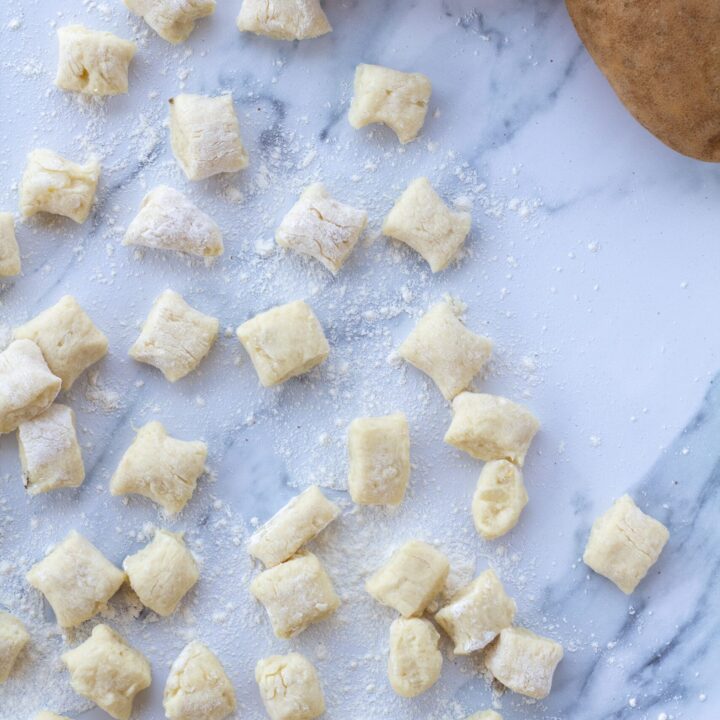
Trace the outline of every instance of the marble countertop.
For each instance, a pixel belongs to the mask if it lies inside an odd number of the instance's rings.
[[[214,648],[234,681],[242,720],[264,718],[252,673],[257,658],[293,647],[314,660],[326,690],[329,718],[457,720],[494,703],[506,720],[711,719],[718,718],[718,489],[720,485],[720,339],[711,310],[719,306],[717,220],[718,168],[682,157],[659,143],[629,116],[583,48],[560,0],[326,1],[333,34],[298,44],[240,35],[233,24],[240,2],[224,0],[183,46],[170,47],[124,10],[120,1],[6,0],[0,8],[0,210],[17,208],[17,186],[28,151],[43,145],[78,160],[95,153],[104,164],[97,206],[84,226],[61,220],[17,222],[24,274],[0,284],[0,337],[67,293],[73,294],[110,338],[110,355],[75,385],[64,401],[75,408],[88,477],[81,489],[30,498],[23,493],[14,435],[0,437],[0,604],[26,620],[33,640],[10,681],[0,689],[0,720],[24,718],[43,708],[77,717],[106,717],[71,692],[57,658],[65,646],[40,598],[23,583],[25,570],[72,527],[79,529],[116,563],[147,541],[153,525],[182,530],[202,564],[202,580],[171,621],[133,614],[129,599],[115,598],[108,618],[153,663],[154,685],[136,700],[137,720],[162,720],[161,694],[169,663],[193,636]],[[446,643],[443,677],[427,694],[410,702],[393,695],[385,676],[387,629],[394,615],[363,593],[362,582],[396,544],[413,536],[434,541],[449,555],[457,583],[492,565],[518,603],[518,622],[563,643],[566,651],[549,698],[538,703],[493,690],[472,659],[454,659]],[[497,354],[482,388],[525,402],[543,422],[524,470],[530,501],[516,530],[496,542],[482,542],[472,527],[469,506],[479,466],[442,442],[450,410],[424,376],[393,361],[392,352],[428,306],[447,292],[467,303],[467,326],[494,339]],[[326,329],[333,350],[328,364],[273,391],[259,389],[252,367],[230,331],[222,336],[198,372],[171,386],[153,368],[133,362],[126,354],[154,298],[169,286],[230,330],[260,310],[301,296],[309,300]],[[319,482],[345,513],[315,544],[344,602],[338,614],[289,643],[275,639],[246,587],[255,571],[242,547],[249,532],[301,488]],[[207,440],[209,472],[183,515],[170,521],[140,498],[111,498],[106,486],[136,427],[157,418],[178,438]],[[188,184],[172,159],[166,128],[167,98],[181,92],[233,93],[251,163],[247,172]],[[353,510],[345,492],[347,424],[358,415],[380,414],[404,409],[411,424],[413,470],[408,498],[398,511]],[[369,211],[369,233],[339,277],[273,247],[273,229],[305,185],[321,179],[336,197]],[[379,236],[381,220],[408,181],[425,173],[448,201],[473,210],[473,227],[464,258],[435,277],[415,255]],[[646,580],[629,598],[579,561],[592,520],[625,492],[670,528],[670,542]],[[162,181],[185,192],[218,221],[225,233],[225,254],[213,264],[122,247],[119,240],[145,192]],[[353,131],[346,119],[354,68],[361,61],[426,73],[434,83],[430,111],[421,139],[403,148],[384,127]],[[57,28],[75,21],[138,41],[128,96],[93,103],[54,89]]]

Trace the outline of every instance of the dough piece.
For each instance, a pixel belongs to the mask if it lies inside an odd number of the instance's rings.
[[[348,487],[352,500],[358,504],[398,505],[403,500],[409,479],[410,471],[410,443],[409,430],[406,416],[401,412],[383,417],[356,418],[350,425],[348,435],[349,461],[349,472]]]
[[[135,245],[164,250],[174,250],[204,257],[213,257],[221,255],[224,250],[221,230],[211,218],[200,210],[184,195],[171,187],[160,185],[147,194],[142,201],[141,209],[128,228],[123,239],[123,245]]]
[[[163,617],[171,615],[176,609],[181,600],[195,584],[199,577],[198,567],[192,555],[185,545],[182,535],[169,532],[165,530],[157,530],[153,541],[137,553],[126,557],[123,564],[130,585],[144,605]]]
[[[506,594],[501,582],[493,570],[489,569],[480,574],[477,578],[454,595],[448,604],[435,615],[435,619],[455,643],[454,654],[459,655],[467,655],[485,648],[505,628],[511,626],[516,612],[516,603]]]
[[[34,720],[70,720],[72,719],[65,716],[61,716],[51,712],[47,711],[42,711],[35,716]]]
[[[20,207],[23,217],[28,218],[39,212],[43,212],[68,217],[80,225],[87,219],[93,204],[101,168],[97,160],[91,159],[83,165],[75,163],[48,149],[36,149],[29,153],[20,188]]]
[[[19,655],[31,638],[25,628],[24,624],[17,618],[5,612],[0,612],[0,684],[4,683],[10,674],[15,663]]]
[[[163,701],[166,717],[172,720],[221,720],[236,710],[236,698],[232,684],[219,660],[209,648],[197,641],[192,641],[184,648],[171,667],[164,691]]]
[[[472,503],[472,516],[477,531],[485,540],[492,540],[505,534],[515,527],[522,511],[528,501],[528,497],[523,480],[522,471],[514,464],[506,460],[497,460],[486,463],[479,476]]]
[[[255,677],[265,709],[271,720],[313,720],[321,716],[325,711],[324,697],[316,669],[309,660],[297,653],[292,653],[283,656],[277,655],[262,659],[256,664]]]
[[[474,334],[466,328],[459,318],[450,302],[443,301],[430,308],[399,348],[398,352],[401,357],[426,374],[433,380],[448,402],[469,386],[473,379],[486,365],[492,354],[493,344],[488,338]]]
[[[207,445],[200,441],[182,441],[169,436],[160,422],[152,421],[139,429],[135,439],[123,456],[117,469],[110,482],[111,495],[139,494],[161,505],[168,514],[175,514],[182,510],[193,495],[199,476],[203,473],[207,454]]]
[[[279,638],[288,639],[300,633],[313,623],[319,622],[333,613],[340,606],[340,600],[335,592],[331,581],[317,557],[311,553],[303,553],[279,565],[264,571],[253,580],[250,588],[254,597],[265,606],[275,635]]]
[[[308,372],[327,358],[329,353],[329,346],[320,323],[310,307],[304,301],[295,301],[284,305],[278,306],[257,315],[237,328],[237,336],[250,357],[261,384],[265,387],[271,387],[282,383],[291,378]]]
[[[90,95],[109,96],[128,93],[128,69],[137,49],[135,43],[119,38],[111,33],[91,30],[80,25],[70,25],[58,29],[59,52],[57,76],[55,82],[56,86],[64,90],[75,91]]]
[[[393,129],[402,145],[415,140],[425,121],[432,88],[430,80],[424,74],[403,72],[377,65],[361,64],[356,67],[354,82],[354,93],[348,116],[350,124],[355,130],[370,124],[379,122]]]
[[[60,657],[70,673],[70,684],[75,692],[93,702],[117,720],[130,720],[134,696],[151,685],[151,667],[146,658],[126,642],[124,638],[105,624],[99,624],[93,630],[89,638],[79,646],[65,653]]]
[[[631,594],[657,560],[669,537],[669,532],[663,524],[641,511],[628,494],[616,500],[611,508],[594,522],[583,557],[584,562],[596,572],[610,580],[626,594]]]
[[[498,713],[492,710],[486,710],[477,712],[467,718],[466,720],[503,720],[503,717]]]
[[[125,4],[130,11],[143,18],[148,25],[161,37],[171,43],[175,44],[185,41],[194,29],[196,20],[210,15],[214,12],[216,5],[215,0],[124,0]]]
[[[453,418],[444,438],[445,442],[471,455],[472,457],[486,461],[506,459],[522,467],[528,450],[533,438],[540,426],[538,421],[528,409],[503,397],[479,393],[463,392],[452,401]]]
[[[30,339],[39,346],[51,371],[62,379],[62,389],[67,392],[83,372],[106,355],[108,350],[108,339],[94,324],[73,296],[65,295],[53,306],[42,312],[30,321],[14,330],[14,338],[19,339]]]
[[[443,554],[430,545],[421,541],[411,540],[397,550],[386,564],[366,581],[366,591],[381,603],[393,608],[405,617],[421,615],[430,603],[441,591],[446,581],[449,571],[449,562]]]
[[[550,692],[554,672],[563,655],[563,649],[561,645],[547,638],[539,636],[526,629],[518,627],[510,627],[502,630],[497,639],[485,650],[484,661],[494,678],[511,690],[526,696],[538,699],[544,699]]]
[[[125,574],[106,559],[98,549],[76,531],[72,531],[42,560],[30,568],[26,577],[28,582],[43,594],[54,611],[58,624],[63,628],[75,627],[105,609],[109,600],[125,581]]]
[[[61,389],[61,379],[52,374],[48,367],[40,349],[34,342],[26,339],[13,341],[0,355],[0,433],[8,433],[14,431],[22,423],[33,418],[48,408]]]
[[[129,355],[136,360],[158,368],[169,382],[175,382],[196,369],[211,349],[217,337],[219,325],[219,321],[194,309],[177,293],[168,289],[163,292],[155,301],[138,338],[129,350]]]
[[[236,172],[248,166],[248,156],[241,139],[239,122],[234,108],[232,96],[228,94],[213,97],[198,95],[182,94],[170,99],[170,129],[172,150],[181,168],[190,180],[201,180],[217,174]]]
[[[290,558],[304,545],[312,540],[340,515],[340,510],[335,504],[328,500],[317,486],[312,486],[295,497],[258,530],[251,537],[248,544],[250,554],[261,561],[266,567],[272,567]]]
[[[18,245],[15,234],[13,214],[8,212],[0,212],[0,277],[6,277],[18,275],[21,270],[21,263]]]
[[[388,677],[393,690],[398,694],[407,698],[414,697],[424,692],[437,682],[440,676],[442,665],[442,654],[438,648],[440,636],[431,623],[425,619],[415,618],[397,618],[390,626],[390,648],[388,666]]]
[[[34,495],[60,488],[79,487],[84,481],[85,473],[81,450],[77,439],[75,423],[75,415],[72,409],[60,404],[53,404],[44,412],[30,420],[21,423],[18,428],[18,444],[24,485],[30,495]]]
[[[331,32],[332,28],[318,0],[243,0],[237,23],[238,29],[277,39],[290,41],[315,38]]]

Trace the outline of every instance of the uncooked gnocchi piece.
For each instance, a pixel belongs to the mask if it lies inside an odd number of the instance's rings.
[[[84,482],[85,472],[81,451],[77,438],[74,413],[72,409],[60,404],[54,404],[41,414],[20,424],[18,428],[18,444],[24,485],[29,494],[33,495],[61,488],[79,487]]]
[[[167,289],[156,299],[139,336],[129,351],[129,355],[136,360],[158,368],[169,382],[175,382],[196,369],[209,352],[217,337],[219,325],[219,320],[193,309],[178,293]]]
[[[133,245],[164,250],[172,250],[204,257],[213,257],[221,255],[224,249],[221,230],[211,218],[200,210],[184,195],[171,187],[160,185],[148,193],[143,199],[139,213],[130,224],[123,239],[123,245]]]
[[[175,44],[185,41],[194,30],[196,20],[210,15],[214,12],[216,5],[215,0],[124,0],[125,4],[130,11],[143,18],[148,25],[161,37],[171,43]]]
[[[321,183],[315,183],[305,189],[297,202],[284,217],[275,234],[276,241],[281,246],[312,257],[319,261],[333,274],[337,274],[357,243],[367,224],[367,213],[334,200]]]
[[[166,717],[172,720],[221,720],[235,711],[236,705],[235,691],[220,661],[208,647],[197,641],[191,641],[181,652],[172,665],[164,690],[163,701]]]
[[[475,334],[466,328],[459,318],[451,302],[443,301],[429,309],[399,348],[398,353],[401,357],[426,374],[433,380],[445,398],[450,401],[459,393],[468,388],[474,377],[482,371],[492,355],[493,344],[488,338]]]
[[[334,612],[340,606],[340,600],[335,592],[331,581],[318,558],[311,553],[304,552],[285,562],[264,571],[252,581],[250,589],[253,595],[266,609],[275,635],[279,638],[288,639],[300,633],[313,623],[319,622]]]
[[[19,655],[29,641],[30,637],[24,625],[19,619],[8,613],[0,612],[0,684],[4,683],[8,678]]]
[[[262,659],[256,664],[255,677],[265,709],[271,720],[314,720],[325,712],[324,697],[316,669],[309,660],[296,652],[281,656],[277,655]]]
[[[62,716],[48,711],[42,711],[35,716],[34,720],[72,720],[66,716]]]
[[[97,160],[91,159],[83,165],[75,163],[48,149],[35,149],[28,155],[26,167],[20,184],[20,207],[23,217],[28,218],[42,212],[68,217],[79,224],[85,222],[92,208],[101,168]]]
[[[314,38],[331,32],[332,28],[320,4],[320,0],[244,0],[236,23],[239,30],[288,41]]]
[[[616,501],[609,510],[595,520],[582,560],[597,573],[609,579],[626,594],[631,594],[657,560],[669,538],[669,532],[663,524],[640,510],[629,495],[624,495]]]
[[[90,30],[81,25],[64,26],[58,30],[59,52],[57,76],[55,82],[56,86],[65,90],[100,96],[109,96],[128,93],[128,69],[137,49],[135,43],[120,38],[108,32]]]
[[[466,720],[503,720],[503,717],[498,713],[492,710],[487,710],[483,711],[480,711],[468,717]]]
[[[248,545],[248,550],[252,556],[258,559],[267,567],[272,567],[288,559],[326,528],[340,514],[340,510],[335,504],[328,500],[317,486],[312,486],[292,499],[268,521],[251,536]]]
[[[379,602],[393,608],[405,617],[421,615],[430,603],[440,592],[444,586],[449,572],[449,563],[446,556],[427,543],[415,539],[406,543],[394,553],[388,562],[366,581],[366,591]]]
[[[43,594],[54,611],[58,624],[64,628],[75,627],[105,609],[109,600],[125,581],[125,574],[104,557],[98,549],[76,531],[72,531],[44,559],[32,566],[26,577],[29,583]]]
[[[232,96],[228,94],[213,97],[198,95],[182,94],[170,99],[170,129],[172,150],[181,168],[190,180],[201,180],[217,174],[236,172],[248,166],[248,156],[241,139],[239,122],[234,108]]]
[[[111,495],[139,494],[162,506],[167,513],[174,514],[182,510],[193,495],[199,476],[203,473],[207,454],[207,445],[200,441],[182,441],[169,436],[160,422],[152,421],[139,429],[135,439],[123,456],[117,469],[110,482]]]
[[[14,338],[19,339],[30,339],[39,346],[48,365],[52,372],[62,379],[62,390],[68,391],[80,375],[89,367],[104,357],[108,350],[108,339],[95,325],[74,297],[65,295],[53,306],[43,311],[30,321],[14,330]]]
[[[0,433],[8,433],[14,431],[22,423],[33,418],[47,409],[59,393],[62,381],[50,371],[39,347],[32,340],[21,339],[13,341],[0,355]]]
[[[554,672],[563,655],[563,647],[558,643],[520,627],[510,627],[502,630],[497,638],[485,651],[484,661],[494,678],[511,690],[520,694],[537,699],[545,698],[550,692]]]
[[[353,128],[359,129],[369,124],[380,123],[387,125],[394,131],[401,143],[405,144],[416,139],[425,121],[432,88],[430,80],[424,74],[403,72],[378,65],[361,64],[356,67],[354,82],[354,93],[348,116],[349,122]]]
[[[531,442],[539,428],[539,422],[527,408],[504,397],[478,393],[464,392],[455,397],[452,404],[453,418],[444,438],[445,442],[468,453],[475,458],[487,461],[506,459],[522,467]]]
[[[144,605],[163,617],[171,615],[176,609],[182,599],[198,580],[199,572],[195,560],[183,541],[182,535],[163,530],[157,530],[153,540],[147,546],[133,555],[126,557],[122,565],[130,585]]]
[[[528,497],[523,480],[522,471],[514,464],[506,460],[494,460],[486,463],[479,476],[472,502],[472,513],[474,524],[479,534],[486,540],[495,539],[505,534],[515,527],[522,511],[528,501]]]
[[[390,648],[388,664],[388,678],[394,691],[404,697],[411,698],[423,693],[436,683],[440,676],[442,665],[442,654],[438,648],[440,636],[429,621],[419,618],[397,618],[390,626]]]
[[[433,273],[445,269],[461,248],[471,228],[471,215],[467,212],[454,212],[449,209],[435,191],[426,177],[420,177],[411,183],[396,202],[384,221],[382,230],[383,234],[406,244],[421,255],[428,263]]]
[[[16,239],[14,225],[14,218],[11,212],[0,212],[0,277],[7,277],[17,275],[21,272],[21,263],[18,244]]]
[[[75,692],[91,701],[117,720],[129,720],[135,695],[151,685],[151,666],[143,655],[127,643],[124,638],[105,624],[99,624],[94,627],[90,636],[84,643],[62,655],[61,659],[69,671],[71,686]]]
[[[468,585],[458,591],[451,599],[435,616],[436,620],[454,642],[454,654],[459,655],[466,655],[485,648],[505,628],[511,626],[516,610],[516,604],[506,593],[501,582],[493,570],[489,569],[482,573]]]
[[[396,413],[388,416],[357,418],[350,424],[348,435],[349,463],[348,489],[354,502],[360,504],[398,505],[403,500],[409,479],[410,471],[410,440],[407,419],[404,413]]]
[[[321,325],[310,307],[304,301],[294,301],[259,314],[237,327],[237,336],[250,357],[261,384],[265,387],[271,387],[282,383],[291,378],[308,372],[326,359],[329,353],[329,346]]]

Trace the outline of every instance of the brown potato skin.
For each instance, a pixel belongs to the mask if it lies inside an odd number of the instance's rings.
[[[566,0],[566,5],[577,31],[589,52],[627,108],[641,124],[668,146],[685,155],[705,161],[720,162],[720,3],[716,0]]]

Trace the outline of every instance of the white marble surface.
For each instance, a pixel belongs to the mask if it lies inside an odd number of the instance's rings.
[[[22,489],[14,436],[0,437],[0,604],[21,616],[33,629],[33,643],[10,682],[0,689],[0,719],[21,719],[44,707],[77,717],[89,706],[70,692],[57,658],[63,647],[48,612],[23,581],[24,571],[74,526],[117,562],[140,546],[150,524],[183,529],[203,564],[202,581],[173,621],[131,618],[117,599],[111,622],[153,661],[154,684],[138,698],[135,718],[161,720],[160,698],[168,664],[190,637],[200,637],[217,651],[235,682],[242,719],[263,718],[252,673],[256,658],[293,646],[316,662],[327,692],[328,718],[460,718],[495,701],[506,719],[606,720],[610,718],[713,720],[718,717],[718,528],[720,390],[711,384],[720,364],[720,340],[712,311],[718,309],[717,168],[681,157],[660,144],[630,118],[583,49],[559,0],[326,1],[333,34],[299,45],[240,35],[233,25],[239,2],[224,0],[183,46],[171,48],[125,12],[120,2],[6,0],[0,8],[0,207],[13,209],[26,152],[44,145],[79,160],[91,152],[102,156],[103,173],[97,207],[86,225],[40,220],[17,225],[24,275],[0,285],[0,324],[4,332],[71,292],[110,337],[111,351],[92,378],[80,380],[66,400],[77,412],[88,477],[82,489],[29,499]],[[443,679],[413,702],[394,697],[383,670],[391,611],[376,606],[362,590],[362,581],[393,546],[412,535],[438,541],[462,579],[491,564],[519,605],[518,622],[561,641],[567,650],[548,700],[531,704],[511,694],[496,696],[471,660],[454,661],[446,644]],[[468,303],[467,325],[494,338],[497,356],[483,387],[524,401],[544,422],[525,468],[530,502],[515,532],[495,543],[482,542],[473,530],[468,508],[479,466],[440,441],[450,415],[438,392],[418,373],[386,361],[428,304],[448,291]],[[229,329],[261,309],[298,297],[308,298],[326,328],[333,350],[330,362],[308,377],[265,392],[233,337],[222,337],[198,373],[173,385],[126,354],[155,295],[170,286]],[[294,492],[318,481],[346,510],[317,546],[345,602],[337,616],[288,643],[276,640],[246,589],[253,571],[242,547],[253,518],[265,519]],[[106,492],[109,478],[137,426],[157,417],[179,438],[203,437],[210,445],[209,473],[185,513],[171,522],[138,497],[124,503]],[[174,164],[165,129],[166,99],[180,91],[234,93],[252,166],[237,176],[190,185]],[[354,416],[404,409],[411,420],[414,470],[408,499],[397,513],[354,512],[346,501],[344,429]],[[338,278],[272,247],[272,230],[305,184],[321,178],[337,197],[369,209],[372,231]],[[383,216],[409,179],[426,173],[448,199],[473,207],[474,226],[465,258],[436,278],[409,252],[376,235]],[[671,541],[649,577],[629,599],[578,561],[593,518],[625,491],[670,527]],[[119,242],[145,191],[162,181],[189,193],[225,230],[226,254],[213,265],[150,252],[138,257]],[[352,131],[346,120],[353,68],[361,60],[429,74],[435,89],[423,137],[402,150],[387,129]],[[56,27],[75,21],[139,41],[127,96],[89,105],[54,89]]]

